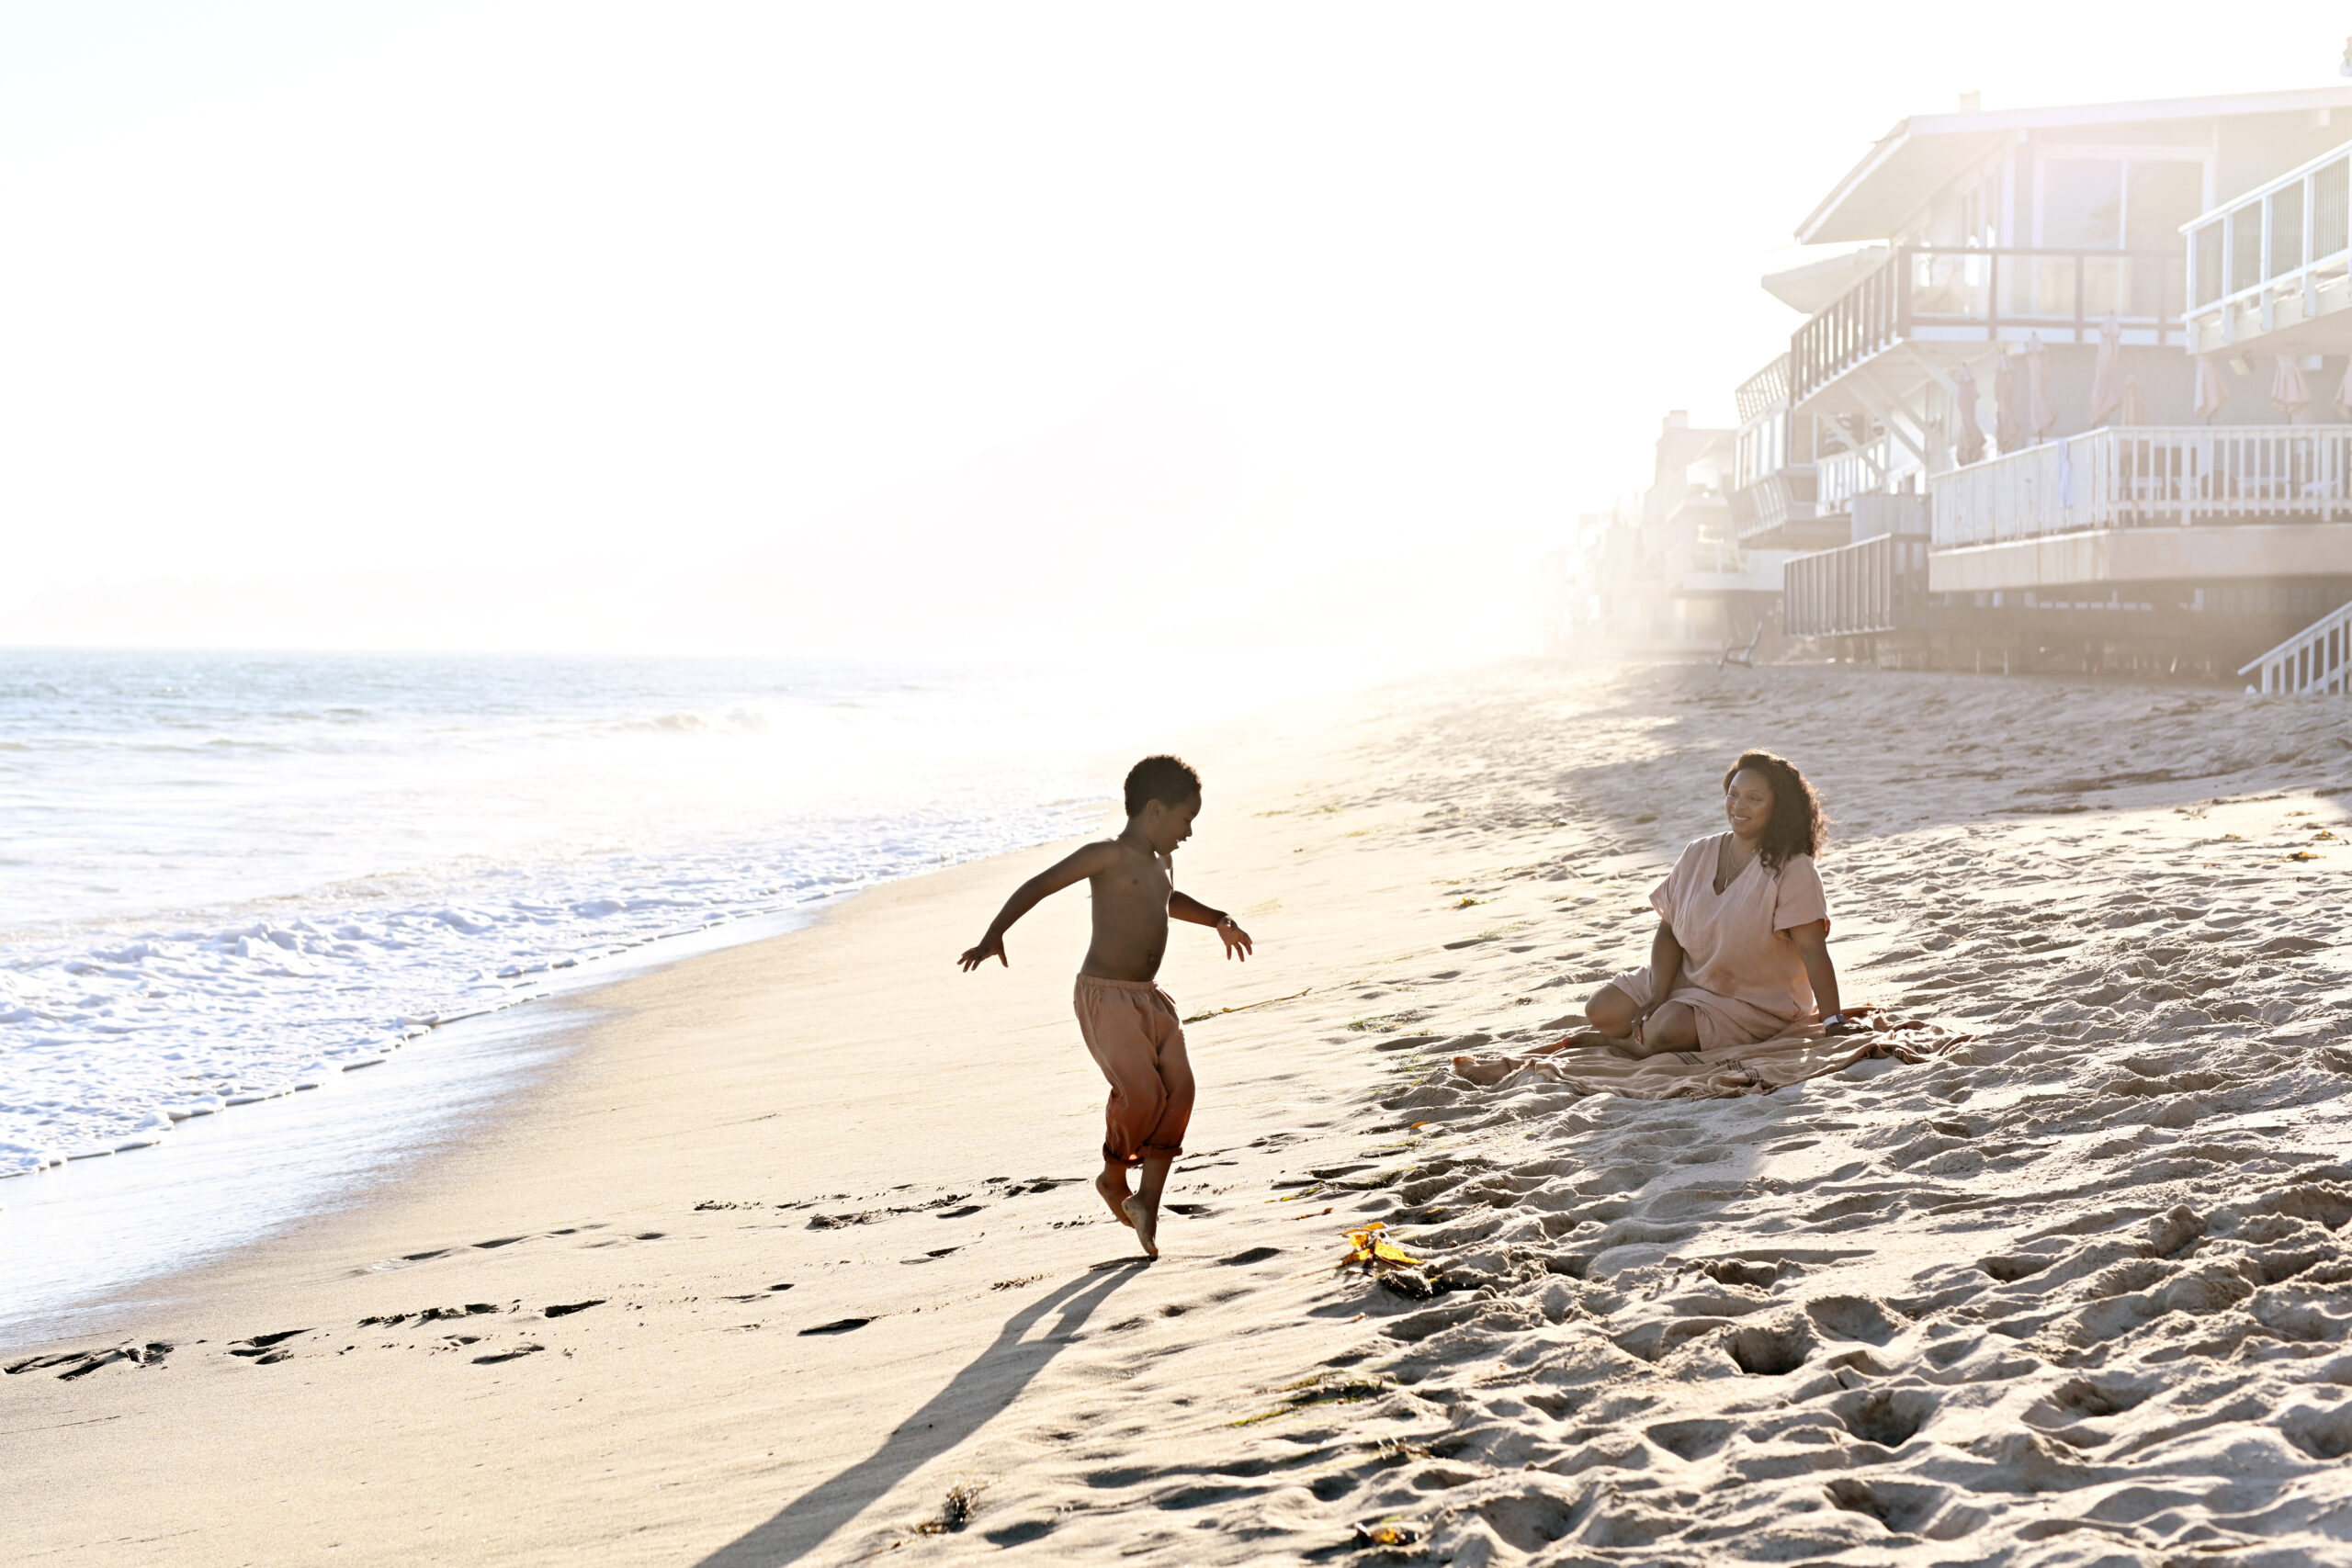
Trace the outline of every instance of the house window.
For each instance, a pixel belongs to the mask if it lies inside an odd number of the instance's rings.
[[[2170,156],[2050,156],[2042,159],[2039,243],[2045,248],[2170,252],[2178,243],[2178,228],[2197,217],[2203,208],[2204,169],[2202,160]]]
[[[2180,228],[2199,216],[2203,208],[2204,170],[2201,163],[2175,159],[2135,159],[2129,160],[2125,208],[2126,250],[2170,253],[2178,243]]]
[[[2128,252],[2132,259],[2080,263],[2071,269],[2054,259],[2037,265],[2035,305],[2052,313],[2097,316],[2114,311],[2139,317],[2169,317],[2181,310],[2178,229],[2202,211],[2206,167],[2199,157],[2119,152],[2103,155],[2047,155],[2040,161],[2038,243],[2045,249]]]
[[[2116,159],[2065,158],[2046,160],[2042,170],[2041,244],[2050,249],[2119,249],[2123,236],[2123,160]]]

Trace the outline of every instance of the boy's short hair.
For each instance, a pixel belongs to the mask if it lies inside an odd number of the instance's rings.
[[[1180,806],[1201,794],[1201,779],[1194,769],[1174,755],[1159,754],[1145,758],[1132,768],[1125,780],[1125,807],[1130,818],[1141,813],[1148,802],[1157,799],[1171,807]]]

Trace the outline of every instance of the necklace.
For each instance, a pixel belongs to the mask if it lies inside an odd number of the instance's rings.
[[[1719,852],[1716,874],[1713,882],[1713,890],[1719,896],[1727,890],[1755,859],[1757,852],[1751,849],[1742,855],[1743,846],[1736,834],[1726,835],[1729,840]],[[1726,869],[1724,863],[1724,858],[1738,856],[1736,863]]]

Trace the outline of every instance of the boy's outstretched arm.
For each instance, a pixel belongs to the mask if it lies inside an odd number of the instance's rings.
[[[1212,927],[1221,938],[1227,957],[1239,957],[1246,962],[1253,949],[1252,939],[1225,912],[1212,908],[1181,891],[1171,892],[1169,911],[1171,918]]]
[[[989,927],[979,943],[963,953],[958,961],[963,970],[969,973],[991,955],[1009,967],[1002,939],[1008,929],[1043,899],[1108,867],[1117,855],[1115,846],[1108,840],[1088,844],[1017,887]]]

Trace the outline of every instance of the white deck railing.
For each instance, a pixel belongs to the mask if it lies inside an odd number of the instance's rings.
[[[2347,643],[2352,643],[2352,604],[2346,604],[2240,670],[2241,676],[2260,671],[2256,690],[2266,694],[2347,694]]]
[[[1819,457],[1815,464],[1816,514],[1848,512],[1855,495],[1872,492],[1883,488],[1891,457],[1888,440],[1883,434],[1862,448],[1833,450]]]
[[[2190,349],[2202,354],[2257,334],[2278,330],[2352,303],[2352,143],[2346,143],[2237,197],[2228,208],[2200,216],[2182,228],[2188,238],[2188,302],[2186,317]]]
[[[2219,522],[2323,522],[2352,517],[2352,425],[2344,426],[2136,427],[2097,431],[2018,451],[1931,477],[1932,538],[1939,548],[2102,528],[2165,526]]]
[[[1782,626],[1790,636],[1814,637],[1865,635],[1896,630],[1926,600],[1927,549],[1917,536],[1883,535],[1838,548],[1798,556],[1784,562]]]

